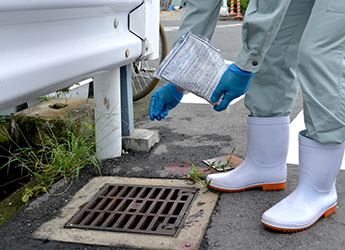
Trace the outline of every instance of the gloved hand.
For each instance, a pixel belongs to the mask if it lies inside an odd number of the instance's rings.
[[[154,92],[151,98],[149,109],[150,118],[153,122],[154,119],[156,119],[159,121],[167,116],[169,111],[177,106],[180,102],[183,96],[183,93],[178,91],[176,87],[173,84],[169,83],[162,87],[158,90]]]
[[[235,64],[231,64],[227,70],[225,71],[211,97],[211,102],[217,102],[222,95],[225,94],[221,102],[218,106],[214,106],[214,110],[219,111],[225,110],[228,106],[231,101],[236,98],[242,95],[247,91],[249,86],[250,78],[253,77],[253,73],[244,71],[236,67]]]

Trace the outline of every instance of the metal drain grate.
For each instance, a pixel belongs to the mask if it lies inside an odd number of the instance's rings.
[[[69,221],[65,225],[66,228],[72,228],[89,229],[109,231],[141,233],[158,235],[177,236],[190,206],[199,191],[193,188],[161,187],[153,186],[117,185],[107,184]]]

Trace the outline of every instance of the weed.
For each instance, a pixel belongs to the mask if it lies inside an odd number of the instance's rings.
[[[211,188],[210,189],[211,178],[208,182],[206,178],[202,178],[202,177],[205,173],[205,171],[199,170],[201,169],[195,167],[195,166],[191,161],[192,169],[186,176],[187,180],[191,181],[190,185],[197,184],[195,183],[200,183],[205,187],[207,188],[207,191],[211,191],[218,194],[219,192],[216,191]],[[230,159],[227,159],[226,163],[223,164],[222,161],[217,161],[219,162],[214,161],[209,164],[209,169],[206,170],[211,172],[209,173],[214,173],[218,172],[215,170],[221,170],[225,172],[228,167],[230,167],[230,169],[234,168],[231,164],[231,159],[233,154],[235,150],[235,148],[233,148],[233,149],[229,158]]]
[[[39,98],[39,102],[50,101],[51,99],[52,98],[47,96],[43,96]]]
[[[235,148],[233,148],[233,149],[229,158],[230,159],[227,159],[226,163],[222,163],[222,161],[217,161],[219,162],[214,161],[210,163],[209,167],[211,168],[209,169],[216,170],[226,172],[227,172],[227,168],[229,171],[229,167],[231,169],[235,168],[231,165],[231,162],[232,156],[235,150]]]
[[[95,154],[96,148],[94,134],[94,127],[89,124],[86,124],[88,129],[90,129],[93,133],[89,133],[89,135],[81,135],[77,136],[72,129],[72,124],[66,124],[65,136],[61,138],[57,138],[52,130],[48,129],[48,136],[39,136],[42,138],[40,147],[36,148],[30,145],[23,134],[26,145],[24,146],[19,146],[6,130],[5,132],[15,148],[10,154],[9,161],[0,168],[14,164],[28,171],[30,176],[40,181],[35,187],[30,188],[26,188],[22,198],[23,202],[27,203],[31,197],[34,197],[42,192],[47,192],[48,189],[52,184],[61,179],[71,179],[78,178],[81,171],[84,167],[92,165],[101,173],[101,163]]]
[[[203,186],[207,188],[207,189],[205,192],[205,193],[209,191],[216,193],[218,193],[218,192],[210,188],[211,179],[208,182],[206,178],[203,179],[202,176],[203,174],[204,176],[205,172],[195,167],[195,166],[191,161],[192,169],[186,177],[187,179],[193,183],[189,183],[187,184],[192,185],[198,183],[202,184]],[[214,170],[210,168],[210,171],[213,172]]]
[[[202,182],[202,179],[199,177],[201,176],[205,173],[204,171],[200,171],[200,169],[195,167],[195,166],[191,161],[192,169],[189,174],[186,175],[188,176],[186,176],[189,181],[192,181],[192,184],[194,184],[198,182]]]
[[[32,187],[33,188],[26,187],[24,193],[22,197],[22,200],[26,205],[29,201],[29,199],[34,197],[43,192],[48,193],[47,188],[46,186],[39,185]]]
[[[10,115],[0,115],[0,123],[5,123],[9,121],[11,117],[11,115],[14,115],[12,114]]]

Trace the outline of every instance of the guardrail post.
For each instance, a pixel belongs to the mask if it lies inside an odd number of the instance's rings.
[[[130,136],[134,131],[134,124],[133,97],[132,88],[131,69],[131,65],[127,65],[120,68],[121,80],[121,101],[122,129],[122,135],[125,136]]]
[[[113,158],[121,156],[122,149],[121,124],[121,110],[120,69],[116,67],[116,69],[100,73],[94,77],[94,89],[95,111],[95,124],[96,140],[97,150],[96,148],[97,155],[101,160],[106,159]]]

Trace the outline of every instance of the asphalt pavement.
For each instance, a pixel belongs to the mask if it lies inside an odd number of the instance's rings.
[[[147,117],[143,117],[136,127],[159,131],[161,141],[148,153],[127,152],[119,158],[103,161],[103,175],[112,176],[169,179],[183,179],[191,168],[191,161],[197,168],[204,168],[203,160],[215,157],[229,155],[235,147],[235,155],[243,159],[246,153],[246,117],[248,113],[243,104],[243,99],[230,107],[228,112],[215,112],[209,104],[180,103],[176,109],[170,112],[168,117],[162,121],[150,121]],[[319,221],[310,229],[297,233],[278,233],[265,229],[260,221],[262,213],[293,191],[298,183],[298,167],[294,165],[288,165],[288,179],[286,189],[282,191],[266,192],[256,189],[238,193],[225,193],[221,194],[212,215],[201,245],[199,249],[343,249],[345,241],[344,235],[345,225],[345,189],[343,184],[345,180],[345,172],[341,171],[338,177],[338,189],[339,201],[338,208],[335,214]],[[68,189],[69,183],[61,183],[55,189],[51,195],[45,195],[36,199],[5,223],[0,229],[1,242],[0,249],[125,249],[127,248],[93,246],[32,239],[31,235],[39,226],[59,213],[59,209],[69,202],[75,193],[98,174],[91,168],[81,174],[80,180],[75,180]]]
[[[147,112],[149,97],[134,105],[137,111],[141,105],[142,115],[137,117],[136,128],[141,128],[160,131],[160,141],[149,153],[126,152],[119,158],[103,161],[103,175],[108,176],[171,179],[184,179],[191,166],[191,161],[197,168],[206,168],[202,160],[220,156],[229,155],[235,147],[234,155],[244,159],[246,152],[246,117],[248,113],[241,99],[230,107],[228,112],[215,112],[210,104],[190,103],[182,103],[169,113],[168,117],[162,121],[150,121]],[[338,196],[338,208],[336,213],[325,219],[321,219],[310,229],[297,233],[279,233],[268,230],[261,224],[260,220],[263,213],[272,206],[293,191],[298,183],[298,166],[289,164],[287,187],[284,191],[263,192],[260,188],[238,193],[221,193],[210,220],[201,245],[199,249],[334,249],[344,249],[345,241],[345,171],[341,171],[337,178]],[[52,189],[51,194],[42,196],[36,199],[5,223],[0,229],[1,244],[0,249],[129,249],[120,247],[94,246],[33,239],[31,235],[40,225],[58,214],[60,208],[70,201],[72,196],[98,174],[94,169],[89,168],[81,174],[80,178],[72,183],[61,182]],[[296,105],[291,117],[292,121],[300,111],[300,105]],[[302,102],[300,94],[296,103]]]

